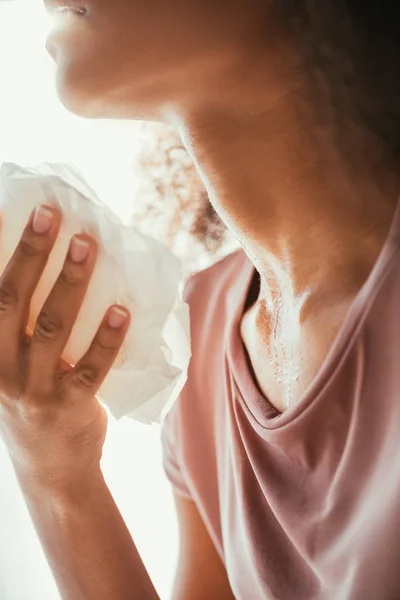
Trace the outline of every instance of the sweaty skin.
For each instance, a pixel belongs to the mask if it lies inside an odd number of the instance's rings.
[[[387,169],[360,169],[361,156],[354,168],[337,147],[329,124],[317,121],[309,88],[300,75],[298,50],[273,13],[274,2],[256,0],[69,0],[70,10],[60,11],[46,46],[57,64],[57,88],[61,101],[74,113],[90,118],[154,119],[178,128],[204,182],[213,205],[240,242],[259,273],[259,291],[242,321],[242,337],[261,390],[279,410],[293,404],[315,375],[353,299],[371,271],[387,235],[400,189],[398,178]],[[30,300],[56,234],[59,215],[54,214],[52,226],[38,234],[29,223],[21,244],[0,280],[0,339],[8,341],[0,344],[0,432],[7,445],[38,532],[64,598],[71,600],[144,600],[158,597],[102,476],[99,463],[106,423],[94,396],[121,345],[126,324],[113,328],[106,317],[87,356],[72,372],[60,370],[59,357],[88,284],[95,254],[90,242],[90,256],[76,265],[70,255],[54,292],[50,296],[30,342],[23,337]],[[225,571],[194,504],[183,499],[177,500],[182,551],[174,594],[174,600],[232,599]],[[58,325],[49,332],[43,326],[49,313]],[[60,300],[60,290],[67,283],[69,302]],[[58,0],[46,0],[47,8],[54,13]],[[347,135],[352,135],[352,123],[347,123]]]
[[[259,297],[244,320],[242,334],[259,386],[280,411],[295,403],[317,372],[352,301],[371,270],[386,237],[398,197],[399,183],[392,174],[352,172],[334,144],[328,128],[317,127],[306,83],[295,75],[299,60],[295,48],[262,0],[232,1],[228,12],[225,0],[187,0],[90,0],[81,2],[87,13],[70,18],[60,17],[47,45],[58,66],[57,85],[61,99],[70,110],[87,117],[108,117],[159,120],[178,127],[200,173],[213,204],[235,234],[262,277]]]

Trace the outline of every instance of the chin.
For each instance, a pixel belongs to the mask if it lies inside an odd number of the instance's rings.
[[[129,92],[125,86],[119,86],[116,82],[112,82],[112,73],[93,78],[93,70],[87,69],[85,65],[59,60],[57,64],[57,70],[56,87],[59,100],[68,111],[80,117],[90,119],[115,119],[166,122],[161,108],[163,103],[158,96],[152,97],[142,93],[139,86],[133,89],[130,85]]]
[[[59,69],[57,74],[56,87],[57,93],[60,101],[68,111],[80,117],[91,119],[100,118],[113,118],[105,109],[104,103],[101,99],[101,94],[97,94],[92,90],[87,90],[84,85],[79,85],[79,81],[74,81],[70,76],[66,76],[66,73]]]

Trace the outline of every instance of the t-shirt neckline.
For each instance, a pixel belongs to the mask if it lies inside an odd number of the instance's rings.
[[[395,255],[399,249],[400,243],[400,198],[394,213],[389,231],[380,253],[368,277],[354,299],[329,351],[316,376],[301,398],[291,407],[281,414],[260,391],[254,379],[247,352],[241,337],[240,328],[243,313],[256,270],[247,256],[242,251],[243,266],[231,289],[232,297],[238,299],[230,324],[227,342],[227,358],[232,375],[247,409],[261,428],[273,430],[286,426],[303,414],[328,387],[349,350],[369,305],[376,296]]]

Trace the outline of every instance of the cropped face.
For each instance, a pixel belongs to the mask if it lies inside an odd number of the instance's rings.
[[[45,0],[46,7],[54,19],[54,26],[48,38],[47,47],[57,64],[57,87],[61,99],[72,111],[85,116],[149,118],[156,117],[160,109],[188,94],[203,90],[218,67],[234,49],[246,29],[246,20],[253,12],[248,8],[260,0]]]

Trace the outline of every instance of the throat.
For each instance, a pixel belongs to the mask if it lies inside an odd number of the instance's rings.
[[[301,309],[306,299],[299,299],[298,303],[289,308],[279,301],[271,312],[264,301],[258,301],[247,309],[242,318],[240,332],[254,380],[261,393],[280,414],[298,403],[305,394],[318,374],[331,348],[353,300],[353,296],[322,310],[314,311],[313,318],[302,322],[301,317]]]
[[[298,394],[298,385],[302,368],[303,359],[300,346],[301,328],[293,313],[289,314],[281,301],[276,304],[272,312],[268,310],[265,301],[261,301],[249,309],[242,318],[241,333],[256,383],[263,394],[279,412],[283,412],[293,405]]]

